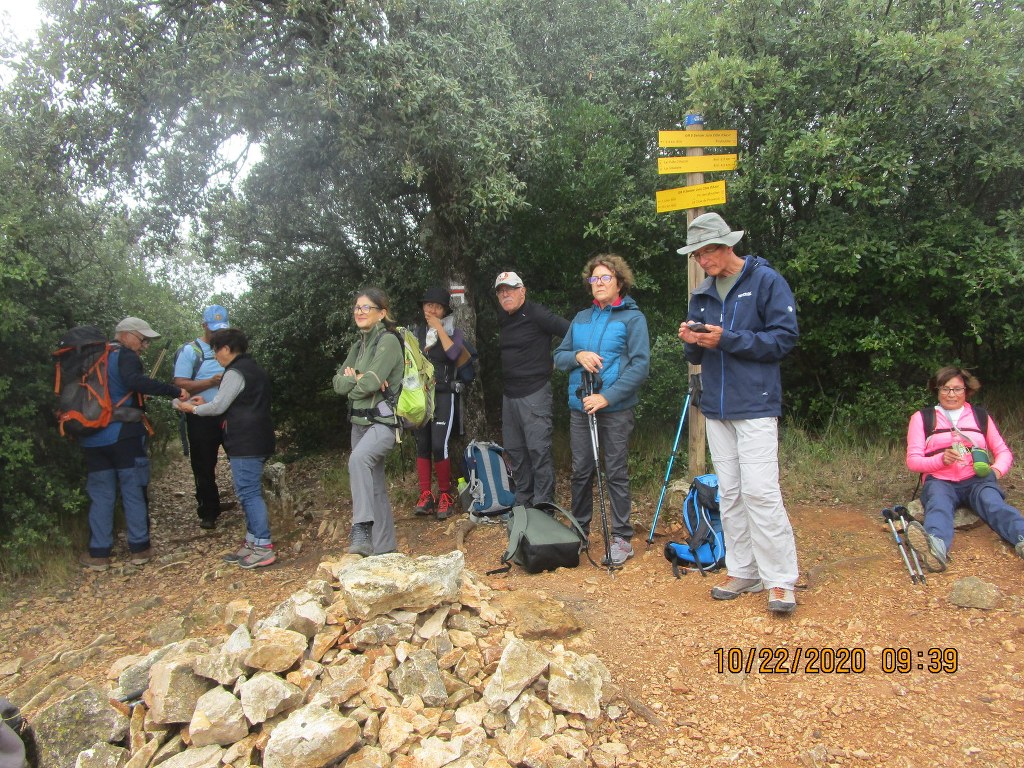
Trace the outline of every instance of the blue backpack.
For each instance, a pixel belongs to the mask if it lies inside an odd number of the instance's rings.
[[[502,515],[510,511],[515,502],[514,484],[501,446],[495,443],[474,440],[469,443],[464,452],[464,461],[467,483],[466,487],[460,490],[460,500],[464,509],[470,514],[471,518]]]
[[[682,517],[688,536],[684,543],[670,542],[665,545],[665,556],[672,564],[674,576],[680,577],[680,568],[694,568],[704,575],[706,571],[716,571],[725,564],[725,550],[719,506],[718,477],[714,474],[705,474],[694,478],[683,504]]]

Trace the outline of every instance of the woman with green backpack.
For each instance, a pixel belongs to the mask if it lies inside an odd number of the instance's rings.
[[[339,395],[347,397],[351,408],[351,453],[349,459],[349,473],[353,507],[351,542],[347,552],[364,556],[395,551],[397,546],[392,508],[388,498],[384,466],[386,457],[395,446],[398,421],[393,404],[385,397],[390,383],[397,389],[403,377],[404,357],[401,342],[395,332],[396,325],[389,313],[390,301],[386,293],[379,288],[366,288],[355,300],[352,314],[360,335],[332,380],[334,389]]]

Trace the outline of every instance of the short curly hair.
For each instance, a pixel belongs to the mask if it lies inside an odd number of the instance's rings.
[[[928,389],[936,396],[938,396],[939,389],[944,386],[953,378],[958,377],[962,378],[966,390],[965,397],[969,398],[981,389],[981,382],[969,371],[954,365],[948,365],[940,368],[935,373],[928,381]]]
[[[619,296],[623,297],[627,295],[635,283],[634,273],[627,263],[621,256],[611,253],[595,255],[586,264],[582,272],[582,276],[585,281],[591,276],[598,265],[604,266],[615,274],[619,285]]]

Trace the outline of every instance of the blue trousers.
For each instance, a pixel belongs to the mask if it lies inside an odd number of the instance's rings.
[[[109,557],[114,543],[114,512],[119,489],[127,527],[126,538],[131,553],[140,552],[150,548],[147,490],[150,476],[150,467],[144,436],[134,436],[107,446],[83,448],[88,471],[86,489],[90,502],[88,519],[90,530],[89,552],[92,557]]]
[[[1018,510],[1005,501],[1005,493],[991,474],[985,477],[973,477],[957,482],[944,481],[931,477],[926,479],[921,495],[921,500],[925,510],[924,526],[927,532],[941,539],[949,553],[954,535],[953,517],[956,507],[963,505],[971,509],[1003,539],[1013,545],[1024,539],[1024,518]]]
[[[246,516],[246,524],[247,528],[246,541],[253,546],[269,546],[272,542],[267,508],[262,495],[262,476],[265,463],[268,457],[229,457],[235,492]]]

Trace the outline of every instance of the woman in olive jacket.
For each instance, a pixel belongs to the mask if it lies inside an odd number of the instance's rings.
[[[351,407],[351,454],[348,462],[353,507],[351,543],[348,552],[365,556],[395,551],[397,545],[392,507],[388,498],[384,467],[386,457],[395,445],[398,426],[393,407],[385,396],[389,383],[397,387],[403,377],[404,361],[401,343],[394,331],[395,323],[389,313],[390,301],[385,292],[377,288],[367,288],[355,299],[354,320],[360,335],[332,380],[334,389],[339,395],[347,396]]]

